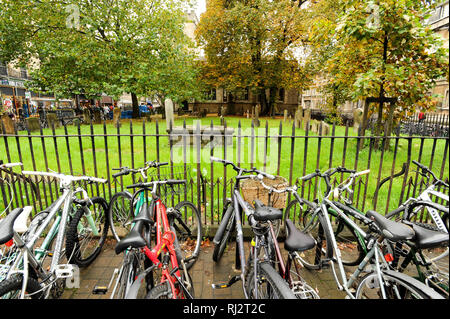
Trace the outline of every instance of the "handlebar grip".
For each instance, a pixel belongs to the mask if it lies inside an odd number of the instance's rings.
[[[363,175],[369,174],[370,173],[370,169],[365,170],[360,172],[355,173],[355,175],[353,176],[357,177]]]
[[[147,185],[144,183],[138,183],[136,184],[132,184],[127,186],[127,188],[137,188],[142,187]]]
[[[422,164],[414,160],[412,160],[413,163],[419,167],[423,169],[428,170],[428,168]]]
[[[300,178],[300,180],[305,181],[306,181],[315,177],[319,175],[317,174],[319,173],[315,172],[304,176]]]
[[[186,183],[186,180],[175,180],[169,179],[171,180],[167,180],[166,183],[167,184],[171,185],[184,184]]]
[[[123,175],[127,175],[129,174],[129,170],[123,170],[123,171],[113,174],[112,175],[113,178],[116,178]]]
[[[211,155],[210,160],[212,161],[222,163],[226,163],[226,161],[222,159],[216,157],[212,157]]]
[[[20,162],[16,163],[6,163],[2,165],[3,167],[8,168],[14,167],[16,166],[20,166],[24,165]]]

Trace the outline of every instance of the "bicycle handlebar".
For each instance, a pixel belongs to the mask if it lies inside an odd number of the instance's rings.
[[[83,176],[76,176],[68,175],[57,173],[42,172],[34,171],[22,171],[22,174],[27,175],[33,175],[53,177],[59,179],[68,179],[71,181],[79,181],[83,180],[93,182],[104,183],[108,182],[106,181],[108,180],[95,177]]]
[[[437,182],[442,185],[448,188],[450,186],[445,181],[441,180],[438,178],[436,176],[428,167],[414,160],[411,161],[420,168],[422,169],[422,174],[425,175],[428,173],[433,177],[433,182]]]
[[[185,184],[186,182],[186,180],[174,180],[168,179],[170,180],[158,181],[146,182],[142,183],[138,183],[126,186],[128,187],[126,188],[144,188],[149,186],[153,186],[159,184],[166,184],[170,185]]]
[[[16,162],[18,163],[0,163],[0,168],[11,168],[17,166],[22,166],[24,165],[20,162]]]
[[[244,173],[254,173],[263,175],[263,176],[273,180],[276,178],[275,176],[262,171],[257,170],[256,168],[248,169],[241,168],[234,164],[233,162],[215,157],[210,157],[210,160],[216,162],[224,164],[225,166],[230,165],[231,165],[236,172],[238,172],[238,176],[235,178],[240,179],[249,178],[247,177],[242,177],[241,174]]]
[[[111,169],[114,170],[120,170],[120,172],[113,174],[112,175],[113,178],[116,178],[120,176],[127,175],[131,173],[138,173],[143,172],[149,169],[150,168],[155,168],[170,164],[167,162],[163,162],[149,161],[145,163],[146,166],[141,168],[135,169],[127,167],[115,168]]]

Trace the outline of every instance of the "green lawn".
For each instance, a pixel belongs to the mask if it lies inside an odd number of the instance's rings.
[[[167,136],[159,137],[159,155],[157,151],[157,127],[155,121],[150,122],[134,121],[132,127],[129,120],[123,120],[119,134],[133,136],[117,136],[118,130],[110,123],[106,124],[106,133],[103,124],[93,125],[92,132],[101,136],[91,137],[91,127],[85,124],[80,127],[80,137],[77,127],[72,125],[66,126],[69,137],[65,137],[64,127],[56,129],[54,139],[52,129],[44,129],[42,139],[39,132],[31,132],[31,142],[26,132],[20,131],[20,137],[0,137],[0,158],[7,162],[6,139],[11,161],[15,162],[21,159],[24,164],[24,170],[52,170],[61,172],[111,178],[111,169],[123,166],[135,167],[142,166],[146,160],[170,161],[171,153]],[[280,119],[261,119],[261,126],[255,129],[255,150],[252,165],[262,170],[266,161],[266,172],[276,174],[279,166],[279,174],[289,180],[292,166],[292,184],[297,178],[314,171],[317,168],[324,170],[344,164],[348,168],[354,168],[357,158],[357,170],[372,169],[368,176],[367,191],[363,185],[356,188],[356,194],[360,194],[358,203],[361,208],[363,195],[366,191],[365,210],[371,208],[381,162],[381,179],[391,174],[395,157],[394,172],[398,172],[408,156],[408,139],[399,139],[397,152],[374,150],[370,151],[368,144],[356,154],[357,138],[348,138],[344,154],[345,127],[337,126],[335,132],[336,139],[326,138],[319,139],[316,134],[310,133],[308,139],[304,139],[305,131],[299,128],[295,130],[295,135],[302,138],[291,138],[293,132],[292,123],[285,123]],[[211,150],[209,145],[203,145],[198,162],[197,149],[192,147],[185,148],[190,177],[196,182],[199,161],[202,174],[208,179],[206,212],[210,215],[213,204],[213,216],[220,207],[222,198],[222,185],[219,189],[221,198],[217,198],[217,186],[214,187],[214,200],[210,199],[211,164],[209,160]],[[441,172],[444,155],[448,161],[448,146],[445,150],[445,140],[438,140],[414,138],[412,142],[412,159],[418,159],[421,147],[421,162],[429,166],[432,159],[434,172],[446,178],[450,175],[447,163]],[[241,136],[252,136],[251,119],[237,117],[226,117],[226,126],[234,128],[234,136],[238,135],[238,123],[241,122]],[[242,137],[239,144],[241,149],[240,160],[243,167],[250,167],[252,138]],[[394,209],[398,204],[403,178],[399,178],[392,184],[391,197],[388,210]],[[378,199],[377,209],[384,213],[389,183],[383,186]],[[233,146],[226,147],[227,159],[238,161],[238,140],[234,137]],[[183,147],[175,146],[171,157],[175,165],[183,165]],[[223,165],[215,163],[213,167],[213,180],[223,182]],[[266,122],[269,136],[278,136],[281,122],[282,126],[281,153],[278,152],[278,138],[268,139],[266,153],[265,146]],[[201,125],[220,125],[220,118],[216,117],[201,118]],[[185,119],[187,125],[194,125],[195,118],[180,118],[175,120],[175,126],[182,126]],[[159,134],[167,135],[165,120],[160,120],[158,124]],[[213,151],[214,156],[224,158],[224,147],[216,146]],[[110,198],[109,188],[100,188],[100,194]],[[121,189],[120,185],[112,184],[111,194]],[[230,167],[227,171],[227,181],[235,174]],[[131,183],[131,177],[126,177],[123,182],[124,186]],[[353,128],[349,128],[347,136],[355,136]],[[192,196],[196,202],[196,188],[194,184]],[[392,150],[395,144],[394,139],[391,143]],[[305,147],[307,147],[307,155],[305,160]],[[108,160],[110,171],[106,170]],[[315,188],[315,182],[308,186]],[[144,150],[144,139],[147,146]],[[0,199],[0,210],[3,203]],[[142,137],[144,129],[146,137]],[[34,156],[34,164],[32,158],[32,151]],[[57,154],[59,154],[59,167]]]

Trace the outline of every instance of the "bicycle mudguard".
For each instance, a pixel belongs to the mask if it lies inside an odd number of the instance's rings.
[[[435,291],[435,290],[414,278],[403,273],[391,270],[383,270],[383,272],[389,275],[409,284],[417,289],[422,291],[423,292],[432,299],[446,299],[441,295]]]
[[[229,220],[229,218],[235,218],[231,216],[234,211],[234,209],[233,205],[230,204],[227,209],[219,226],[214,237],[213,242],[215,245],[219,244],[222,238],[227,225]]]

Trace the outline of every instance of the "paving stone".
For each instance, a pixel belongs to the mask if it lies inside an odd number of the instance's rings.
[[[242,290],[242,283],[239,281],[230,287],[222,289],[212,289],[212,283],[222,283],[226,282],[235,275],[239,275],[241,272],[235,269],[235,255],[236,249],[233,243],[225,252],[221,260],[216,264],[212,259],[213,249],[210,247],[203,249],[199,258],[190,271],[194,285],[195,297],[201,299],[240,299],[244,298],[244,294]],[[109,243],[103,250],[97,259],[88,267],[80,270],[80,289],[66,289],[61,299],[104,299],[109,298],[113,287],[104,295],[95,295],[91,293],[95,285],[108,285],[115,268],[119,268],[123,258],[121,255],[116,255],[114,251],[115,243]],[[300,270],[303,277],[313,288],[317,288],[322,299],[341,299],[345,298],[345,292],[339,291],[335,282],[334,277],[330,269],[326,269],[321,271],[310,271],[304,268]],[[246,254],[248,252],[249,244],[245,243]]]

